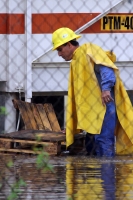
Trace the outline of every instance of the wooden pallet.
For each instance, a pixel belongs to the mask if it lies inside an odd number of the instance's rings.
[[[24,123],[25,129],[26,130],[22,130],[10,133],[4,134],[0,134],[0,151],[5,152],[15,152],[30,153],[37,154],[41,152],[38,150],[35,151],[34,149],[43,148],[43,150],[47,152],[51,155],[57,155],[61,154],[62,146],[65,150],[66,146],[65,148],[66,135],[62,132],[52,105],[53,104],[35,104],[26,102],[19,100],[14,99],[13,102],[15,108],[19,110]],[[81,134],[76,134],[75,137],[75,141],[73,145],[69,148],[69,151],[73,152],[75,151],[79,151],[83,148],[84,144],[84,136]]]
[[[20,130],[22,131],[18,131],[14,132],[5,134],[0,134],[0,151],[3,152],[16,152],[27,153],[38,154],[42,152],[43,151],[36,150],[40,148],[49,153],[49,155],[60,155],[62,150],[62,142],[66,141],[66,137],[64,133],[45,130]],[[84,138],[82,134],[76,134],[75,137],[75,142],[67,149],[71,152],[69,153],[74,153],[74,154],[79,152],[83,149],[84,145]],[[16,147],[14,147],[14,143],[17,144],[15,143],[20,144]]]
[[[41,150],[42,149],[47,152],[51,155],[57,155],[61,153],[61,142],[65,140],[65,135],[61,132],[56,132],[45,130],[20,130],[22,131],[18,131],[10,133],[4,134],[0,134],[0,151],[13,152],[17,152],[30,153],[37,154],[41,152],[39,150],[41,146]],[[14,147],[14,143],[18,143],[17,147]],[[24,146],[20,144],[25,144],[25,146]]]
[[[30,103],[19,100],[14,99],[12,100],[15,108],[19,110],[23,120],[25,127],[26,130],[45,130],[58,131],[56,132],[61,131],[60,125],[59,124],[55,113],[53,108],[52,104],[38,104]]]

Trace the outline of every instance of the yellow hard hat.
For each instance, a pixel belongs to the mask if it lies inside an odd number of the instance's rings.
[[[54,50],[60,46],[74,39],[77,39],[81,37],[81,36],[74,33],[75,32],[70,29],[65,27],[61,28],[60,28],[55,31],[52,35],[52,40],[53,46],[52,50]]]

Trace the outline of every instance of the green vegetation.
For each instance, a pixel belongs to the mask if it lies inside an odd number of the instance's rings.
[[[7,114],[6,109],[5,107],[1,106],[0,107],[0,115],[6,115]]]
[[[22,187],[26,187],[26,183],[22,180],[24,179],[19,179],[16,183],[15,182],[11,188],[11,192],[7,199],[8,200],[14,200],[18,198],[18,194],[22,193],[21,192],[20,188]]]

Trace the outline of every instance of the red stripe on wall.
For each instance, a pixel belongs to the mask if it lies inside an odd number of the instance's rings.
[[[57,29],[61,27],[68,27],[75,31],[75,30],[79,28],[91,20],[95,17],[101,13],[98,13],[60,13],[53,13],[55,14],[49,13],[51,14],[32,14],[32,33],[34,34],[38,34],[42,33],[46,34],[47,33],[51,33]],[[100,21],[97,22],[89,28],[82,32],[84,33],[97,33],[100,31],[101,33],[100,26]]]
[[[25,15],[23,14],[13,14],[1,13],[0,16],[0,34],[24,34],[25,32]]]
[[[31,18],[32,22],[32,33],[35,34],[43,34],[52,33],[57,29],[61,27],[68,27],[75,31],[93,19],[101,13],[47,13],[45,14],[32,14]],[[13,14],[3,13],[1,14],[0,15],[0,34],[24,34],[25,32],[25,14]],[[121,32],[125,33],[129,32],[133,32],[133,30],[130,28],[126,30],[124,29],[126,28],[120,29],[122,28],[115,30],[115,29],[110,31],[106,29],[104,30],[101,29],[101,20],[99,20],[99,21],[95,23],[90,27],[83,31],[82,33],[93,33],[91,34],[100,33],[110,33],[108,32],[115,33],[121,33]],[[133,16],[133,14],[123,13],[111,13],[110,15],[116,16],[119,15],[123,15],[127,16],[129,15]],[[131,17],[130,22],[131,26],[133,21],[133,17]],[[123,21],[122,23],[121,21],[121,27],[122,25]]]

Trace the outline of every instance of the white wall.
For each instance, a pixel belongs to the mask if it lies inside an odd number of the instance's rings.
[[[46,52],[51,46],[51,34],[32,34],[28,32],[28,25],[31,32],[31,25],[30,23],[26,25],[26,29],[25,34],[15,35],[9,34],[11,35],[1,34],[0,37],[0,75],[0,81],[7,81],[7,90],[5,91],[13,92],[17,91],[16,87],[23,86],[26,92],[27,92],[30,86],[28,86],[28,79],[30,81],[31,73],[30,67],[32,61],[35,60]],[[83,13],[100,13],[104,11],[116,2],[116,0],[93,0],[95,1],[89,0],[65,0],[33,0],[35,1],[27,0],[2,0],[0,3],[0,13],[22,13],[26,14],[27,10],[27,3],[31,2],[31,8],[28,7],[29,11],[31,10],[31,14],[40,13],[78,13],[76,12]],[[102,33],[98,34],[82,34],[82,38],[79,40],[80,44],[87,42],[92,42],[98,44],[106,50],[113,50],[117,57],[117,61],[132,61],[133,55],[133,33],[127,33],[123,34],[121,33]],[[111,12],[122,13],[126,13],[133,12],[133,3],[131,4],[127,1],[124,3],[111,11]],[[64,87],[57,86],[57,90],[56,88],[51,86],[53,83],[52,77],[49,83],[50,87],[42,89],[38,85],[36,88],[34,80],[36,79],[35,76],[40,73],[39,69],[33,69],[33,89],[44,91],[49,89],[50,90],[56,89],[54,91],[64,88]],[[42,61],[45,62],[64,62],[55,52],[54,56],[48,57],[45,56],[46,61]],[[60,76],[55,72],[55,77]],[[38,62],[43,62],[39,59],[38,59]],[[59,79],[60,82],[65,80]],[[27,18],[25,18],[25,22],[27,22]],[[57,72],[61,73],[59,69]],[[38,79],[41,79],[42,75],[41,73],[41,77]],[[37,80],[38,84],[40,80]],[[30,38],[30,43],[29,41],[28,38]],[[29,17],[31,16],[29,12]],[[29,96],[32,94],[30,92]],[[31,18],[29,21],[31,22]],[[34,63],[32,66],[34,67]],[[45,75],[47,74],[45,71]],[[128,72],[131,73],[131,71]]]

